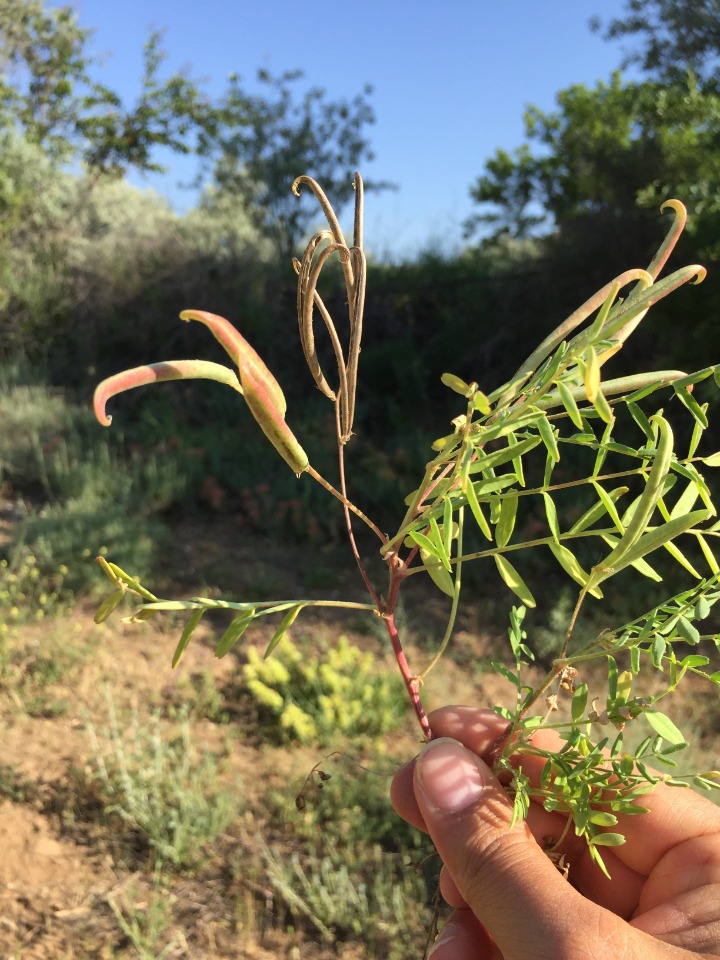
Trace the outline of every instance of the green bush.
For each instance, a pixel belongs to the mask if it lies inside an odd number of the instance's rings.
[[[36,382],[38,374],[18,363],[5,370],[0,381],[0,482],[25,505],[25,512],[17,526],[15,540],[0,552],[5,554],[0,576],[0,589],[15,620],[51,613],[74,592],[91,590],[96,583],[94,557],[109,550],[123,552],[130,567],[145,571],[154,567],[159,550],[168,537],[164,526],[156,520],[158,513],[183,498],[196,479],[171,448],[159,451],[162,456],[127,452],[122,438],[98,434],[90,410],[72,401],[67,393]]]
[[[96,776],[105,799],[107,814],[116,814],[128,828],[148,845],[160,861],[179,867],[197,864],[203,845],[215,839],[224,829],[237,812],[237,792],[220,785],[218,761],[211,753],[200,756],[193,745],[191,727],[187,716],[183,716],[176,732],[172,735],[157,713],[152,714],[145,725],[135,713],[128,728],[122,729],[111,699],[108,708],[109,720],[107,732],[99,737],[92,724],[88,727],[93,747]]]
[[[29,619],[40,620],[58,613],[63,605],[63,601],[70,599],[63,590],[65,580],[68,574],[68,568],[63,564],[58,564],[52,572],[42,570],[37,557],[25,547],[14,551],[12,564],[5,559],[0,560],[0,610],[4,611],[0,619],[0,638],[8,623],[24,622]]]

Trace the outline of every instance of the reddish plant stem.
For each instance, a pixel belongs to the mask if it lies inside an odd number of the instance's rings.
[[[395,613],[400,585],[404,577],[403,571],[404,565],[398,556],[394,553],[387,558],[390,574],[390,582],[387,601],[378,596],[370,581],[361,559],[354,536],[347,494],[344,464],[344,445],[340,442],[338,446],[340,483],[348,537],[352,551],[366,587],[386,625],[395,658],[399,668],[415,713],[426,741],[432,740],[432,731],[420,697],[420,681],[412,672],[407,661],[395,622]],[[340,431],[339,397],[336,403],[336,426],[339,439]]]
[[[394,655],[410,698],[412,706],[424,736],[426,742],[432,740],[433,736],[429,721],[420,697],[420,682],[418,678],[411,670],[404,652],[395,621],[395,612],[400,584],[403,578],[403,574],[400,568],[401,561],[394,555],[390,560],[390,585],[388,598],[384,606],[383,616],[391,643]]]
[[[411,671],[403,649],[395,623],[394,613],[385,615],[385,621],[395,657],[410,698],[412,706],[426,741],[430,741],[434,737],[426,714],[420,698],[419,689],[420,684],[416,676]]]

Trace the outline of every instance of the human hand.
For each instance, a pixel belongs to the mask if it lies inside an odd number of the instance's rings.
[[[648,813],[620,817],[613,831],[625,834],[626,844],[601,850],[612,879],[608,879],[589,857],[585,840],[570,830],[558,850],[570,868],[567,880],[543,851],[562,835],[566,818],[533,802],[525,823],[511,827],[512,803],[484,760],[508,724],[491,711],[467,707],[448,707],[434,712],[429,719],[435,736],[416,759],[396,773],[391,790],[392,803],[403,818],[430,834],[442,859],[441,893],[454,910],[432,951],[432,960],[594,960],[605,957],[621,960],[688,960],[697,955],[720,959],[720,811],[713,803],[689,790],[660,784],[641,800]],[[523,771],[537,783],[543,760],[524,756]],[[549,749],[558,734],[540,730],[533,741]]]

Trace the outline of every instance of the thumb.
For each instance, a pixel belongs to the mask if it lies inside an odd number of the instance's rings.
[[[428,832],[463,898],[490,935],[506,960],[528,960],[532,958],[574,955],[567,947],[580,935],[587,942],[588,927],[578,921],[588,909],[601,910],[585,901],[563,878],[543,852],[524,823],[511,826],[512,804],[496,777],[483,761],[454,740],[436,739],[427,745],[415,763],[414,789]]]

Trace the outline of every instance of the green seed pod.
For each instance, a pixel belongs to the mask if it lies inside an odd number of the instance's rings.
[[[614,568],[642,536],[662,494],[664,480],[669,471],[673,452],[673,433],[668,422],[658,414],[650,419],[657,424],[658,430],[657,449],[651,470],[633,515],[621,539],[602,564],[602,568]]]
[[[99,625],[106,620],[122,600],[125,595],[125,590],[121,588],[112,592],[102,603],[94,615],[94,622]]]

